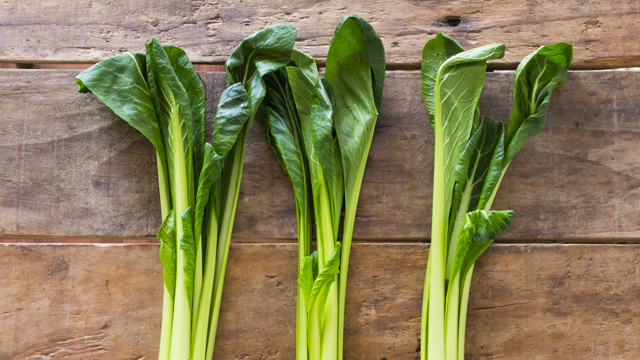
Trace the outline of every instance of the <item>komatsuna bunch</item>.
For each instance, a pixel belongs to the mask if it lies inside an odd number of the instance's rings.
[[[485,81],[486,61],[503,57],[505,44],[492,44],[466,51],[454,40],[442,33],[426,43],[422,57],[422,95],[429,114],[429,121],[435,134],[433,198],[431,244],[424,288],[421,330],[421,360],[464,360],[465,327],[471,279],[474,263],[496,238],[505,232],[511,223],[513,211],[491,211],[498,188],[509,165],[526,140],[540,132],[544,122],[547,106],[553,91],[565,82],[572,55],[572,46],[564,42],[542,47],[525,58],[515,71],[514,106],[506,131],[502,123],[486,116],[480,121],[479,97]]]

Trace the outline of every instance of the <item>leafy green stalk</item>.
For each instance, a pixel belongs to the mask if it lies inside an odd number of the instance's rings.
[[[104,60],[84,71],[76,77],[76,81],[79,86],[79,92],[84,93],[90,92],[94,94],[120,117],[142,133],[153,145],[156,151],[162,217],[166,220],[169,215],[172,205],[164,144],[162,135],[147,80],[146,57],[144,53],[125,53]],[[158,238],[161,242],[160,258],[164,266],[164,279],[163,306],[161,341],[159,359],[169,359],[173,312],[173,296],[175,285],[175,237],[164,238],[160,231]]]
[[[147,69],[152,91],[152,95],[162,127],[165,131],[165,147],[168,151],[169,172],[172,191],[173,212],[175,219],[177,253],[176,260],[176,283],[174,299],[174,314],[170,358],[190,358],[191,322],[194,274],[195,268],[195,250],[193,238],[193,226],[189,212],[194,201],[193,166],[192,162],[193,152],[193,123],[190,100],[183,85],[178,78],[165,51],[156,39],[147,45]]]
[[[180,48],[161,45],[155,38],[146,47],[147,53],[126,53],[100,62],[77,77],[80,92],[93,92],[117,114],[145,135],[156,148],[163,222],[157,236],[160,241],[160,259],[163,265],[164,290],[163,320],[159,358],[202,359],[212,354],[222,283],[237,200],[246,138],[255,109],[250,106],[259,104],[239,82],[222,93],[216,116],[213,145],[205,143],[205,100],[204,89],[187,56]],[[220,221],[224,221],[219,232]]]
[[[337,136],[341,154],[344,177],[345,199],[345,211],[342,240],[343,239],[339,281],[338,320],[338,346],[337,353],[338,359],[342,359],[343,351],[344,318],[348,264],[358,199],[361,185],[377,118],[381,105],[385,71],[385,56],[382,42],[368,22],[356,15],[349,15],[343,19],[337,27],[331,42],[327,59],[326,78],[335,95],[335,119]]]
[[[216,197],[215,202],[220,208],[220,216],[217,254],[214,282],[214,297],[207,346],[207,358],[211,358],[215,341],[224,279],[234,219],[236,210],[243,164],[247,135],[257,111],[265,96],[264,76],[286,65],[291,57],[291,51],[296,32],[294,27],[287,25],[279,24],[264,29],[242,41],[231,55],[226,64],[227,68],[227,81],[229,86],[242,86],[248,97],[249,116],[234,145],[229,152],[223,170],[222,189]]]
[[[428,42],[423,53],[423,96],[436,137],[432,242],[426,278],[423,306],[421,358],[456,360],[464,358],[464,341],[466,316],[473,264],[492,242],[508,228],[513,213],[509,211],[490,211],[492,202],[509,163],[524,141],[540,131],[551,92],[564,81],[570,60],[570,45],[561,43],[544,47],[526,58],[516,72],[516,84],[514,92],[515,104],[509,127],[505,134],[503,124],[486,116],[480,125],[477,101],[484,82],[485,60],[503,56],[503,45],[490,45],[465,52],[455,41],[443,34],[439,34]]]
[[[315,62],[306,54],[293,50],[291,61],[287,67],[266,77],[267,93],[259,119],[265,128],[269,145],[292,181],[297,206],[299,234],[299,275],[297,319],[297,359],[317,359],[337,353],[337,312],[329,304],[337,304],[337,285],[334,281],[337,275],[339,254],[337,239],[340,211],[342,204],[342,176],[337,145],[333,129],[331,100],[318,74]],[[312,200],[315,213],[318,251],[310,255],[311,233],[310,228]],[[313,288],[321,294],[320,301],[308,300]]]
[[[431,247],[428,260],[432,262],[429,283],[429,304],[422,316],[428,319],[427,324],[429,336],[426,345],[428,358],[445,359],[445,290],[446,256],[449,243],[448,223],[450,214],[455,174],[455,168],[470,135],[481,90],[484,83],[486,67],[486,60],[502,57],[504,53],[504,45],[498,44],[484,46],[473,50],[457,53],[444,61],[438,68],[436,75],[423,77],[423,84],[435,79],[432,95],[427,88],[423,93],[429,98],[433,97],[433,108],[435,136],[434,167],[434,181]],[[430,48],[445,42],[441,38],[427,43],[423,54],[427,55],[431,53]],[[433,60],[439,63],[442,59]],[[432,102],[425,100],[428,105]]]
[[[552,92],[566,81],[567,72],[572,60],[572,45],[563,42],[545,46],[530,54],[520,63],[515,73],[514,96],[514,106],[505,138],[505,155],[502,161],[502,168],[494,186],[484,190],[482,195],[487,201],[478,203],[478,209],[490,210],[497,193],[498,188],[511,161],[520,149],[525,141],[539,133],[542,129],[546,113],[547,105],[550,100]],[[460,358],[464,358],[464,343],[467,308],[473,266],[472,264],[466,275],[461,296],[463,300],[460,309],[460,316],[458,352]]]
[[[216,192],[211,190],[215,187],[223,174],[227,170],[226,165],[229,154],[238,143],[239,137],[245,136],[246,124],[250,116],[249,96],[241,84],[234,84],[225,90],[221,95],[216,115],[213,136],[213,146],[205,144],[203,165],[199,181],[196,206],[196,228],[200,228],[207,212],[209,214],[207,229],[201,236],[207,239],[203,285],[196,317],[195,334],[192,341],[193,355],[193,360],[204,360],[209,352],[213,352],[213,337],[215,336],[213,328],[217,327],[217,318],[212,321],[211,312],[215,307],[215,302],[219,302],[217,292],[221,290],[221,283],[216,287],[215,279],[222,266],[226,266],[226,258],[220,258],[218,252],[222,240],[230,239],[230,233],[233,222],[233,218],[229,220],[229,216],[235,214],[235,209],[231,208],[232,214],[227,214],[227,219],[230,223],[225,229],[224,237],[220,237],[219,226],[216,203]],[[233,185],[239,187],[239,179]],[[213,306],[211,300],[215,298]],[[214,288],[216,293],[214,298]],[[224,261],[223,265],[220,260]]]
[[[296,207],[296,216],[298,232],[298,274],[302,273],[303,260],[311,253],[311,223],[312,219],[310,194],[311,188],[308,166],[300,122],[291,92],[291,87],[285,70],[282,69],[264,78],[267,89],[264,105],[259,114],[259,120],[265,129],[268,143],[279,162],[290,178],[293,184]],[[304,299],[301,286],[297,286],[296,346],[296,359],[307,359],[308,353],[307,319]]]

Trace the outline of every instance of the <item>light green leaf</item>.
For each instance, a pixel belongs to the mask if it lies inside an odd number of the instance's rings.
[[[526,57],[519,65],[515,74],[514,97],[514,107],[506,133],[505,145],[506,149],[504,163],[505,168],[513,158],[520,150],[524,142],[531,137],[537,134],[542,130],[548,104],[553,90],[565,83],[567,72],[572,60],[572,45],[563,42],[544,46]]]
[[[183,235],[180,241],[180,249],[184,250],[185,258],[184,268],[185,278],[185,282],[184,286],[186,287],[188,300],[190,308],[193,306],[193,300],[194,282],[195,272],[196,250],[193,234],[192,212],[192,208],[190,207],[185,210],[181,216],[182,219]]]
[[[340,272],[340,266],[341,244],[337,242],[335,246],[334,250],[329,259],[317,275],[314,281],[308,304],[308,309],[311,309],[316,301],[318,301],[319,307],[323,307],[326,301],[331,284],[337,279],[337,276]]]
[[[503,234],[507,230],[510,225],[513,214],[512,210],[498,211],[489,211],[488,213],[483,210],[477,210],[467,213],[463,227],[458,239],[458,245],[454,260],[450,278],[453,279],[461,270],[463,278],[480,255],[488,248],[495,239]]]
[[[173,299],[175,295],[177,254],[176,256],[176,232],[175,228],[174,215],[173,211],[170,211],[160,227],[156,236],[161,243],[160,247],[159,256],[161,262],[163,266],[163,279],[168,292]]]
[[[314,251],[312,254],[307,256],[302,259],[302,263],[301,270],[298,277],[298,284],[302,291],[307,314],[311,311],[312,307],[310,303],[309,303],[313,286],[314,280],[317,275],[318,261],[317,252]],[[314,268],[316,269],[314,274]]]
[[[432,129],[435,133],[435,112],[434,99],[436,79],[439,70],[442,64],[449,58],[465,50],[454,40],[447,35],[439,32],[435,37],[427,42],[423,50],[421,65],[422,89],[422,97],[428,112],[429,119]]]
[[[444,169],[444,188],[445,200],[443,208],[447,217],[451,204],[451,196],[455,182],[455,169],[469,138],[473,123],[479,98],[485,80],[486,60],[500,58],[504,55],[504,44],[491,44],[456,54],[444,62],[437,74],[434,97],[434,109],[436,132],[441,131],[443,139]]]

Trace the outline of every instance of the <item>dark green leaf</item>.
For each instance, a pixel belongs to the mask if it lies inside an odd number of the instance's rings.
[[[240,83],[236,83],[227,89],[221,94],[215,119],[215,125],[213,135],[213,146],[207,143],[204,146],[204,154],[203,167],[200,175],[196,199],[195,224],[195,240],[199,242],[205,207],[209,202],[211,186],[220,178],[224,164],[224,160],[229,152],[231,150],[250,115],[250,111],[248,95]]]
[[[484,139],[485,144],[494,143],[492,149],[488,146],[483,147],[492,155],[484,177],[483,184],[477,204],[475,208],[482,210],[486,207],[496,189],[501,179],[503,169],[502,165],[504,158],[504,125],[498,121],[485,116],[482,124],[487,122],[486,133]],[[469,208],[468,211],[475,209]],[[485,158],[484,161],[489,160]]]
[[[572,60],[572,45],[565,43],[557,43],[552,45],[544,46],[526,57],[519,65],[515,74],[514,97],[514,107],[506,133],[505,145],[506,149],[504,163],[505,168],[520,150],[524,142],[531,137],[539,133],[542,129],[546,113],[547,105],[554,90],[565,82],[568,68]]]
[[[186,164],[186,179],[193,179],[193,164],[192,160],[193,152],[193,127],[191,102],[184,87],[178,78],[166,53],[158,41],[154,38],[151,43],[146,43],[147,53],[147,72],[152,96],[156,109],[157,116],[162,129],[167,157],[169,172],[173,187],[178,183],[177,176],[174,172],[176,162]],[[195,200],[195,185],[188,181],[187,185],[191,200]],[[181,148],[176,148],[177,144],[181,144]]]
[[[502,163],[504,152],[503,136],[504,132],[503,124],[489,117],[484,117],[482,123],[469,140],[456,167],[455,184],[452,205],[452,214],[460,213],[464,214],[477,209],[483,209],[487,201],[491,196],[502,173]],[[453,215],[450,220],[450,229],[456,219]]]
[[[195,181],[198,182],[198,177],[203,165],[204,149],[206,129],[206,114],[205,93],[200,79],[196,73],[190,60],[185,52],[180,48],[173,46],[163,46],[164,49],[177,77],[182,84],[190,100],[193,125],[193,147],[194,169],[196,177]]]
[[[294,43],[297,31],[293,26],[286,24],[277,24],[266,28],[244,39],[234,51],[226,62],[227,80],[229,85],[240,82],[244,85],[251,100],[252,117],[254,116],[265,94],[265,90],[262,77],[285,66],[290,62]]]
[[[176,232],[174,219],[175,215],[172,210],[170,211],[160,227],[156,236],[161,243],[160,247],[159,256],[161,262],[163,266],[163,280],[171,298],[175,298],[176,272],[177,268],[176,239]]]
[[[94,94],[117,115],[139,131],[151,142],[158,153],[164,158],[164,146],[154,106],[146,78],[146,65],[144,53],[131,53],[127,52],[101,61],[78,75],[76,81],[79,87],[79,92],[83,93],[90,92]]]
[[[326,79],[330,84],[335,96],[334,116],[344,172],[345,193],[348,201],[352,197],[358,198],[359,191],[353,191],[359,188],[367,159],[378,113],[377,107],[383,83],[383,75],[380,71],[380,61],[385,55],[380,54],[381,48],[375,45],[379,39],[374,41],[377,36],[370,27],[364,25],[364,20],[355,16],[347,16],[338,26],[332,39],[327,58],[326,73]]]
[[[287,66],[287,76],[295,106],[298,116],[304,141],[304,147],[307,154],[313,187],[328,186],[329,190],[333,223],[334,238],[337,238],[339,215],[342,206],[343,188],[341,163],[335,161],[339,158],[339,149],[334,147],[336,137],[333,132],[334,127],[332,117],[333,111],[330,99],[318,74],[315,63],[311,57],[294,49],[294,61],[298,66]],[[317,172],[322,171],[322,176]],[[318,193],[317,189],[314,194]]]
[[[377,111],[380,113],[382,101],[382,97],[386,72],[386,63],[384,47],[381,40],[371,25],[364,19],[358,16],[352,15],[353,17],[357,18],[363,27],[365,44],[371,65],[371,73],[373,92]]]
[[[240,132],[244,125],[248,120],[251,114],[250,102],[249,95],[240,83],[235,83],[225,90],[221,95],[219,102],[215,119],[215,124],[213,134],[213,147],[217,156],[222,157],[229,153],[235,144]]]
[[[268,144],[283,168],[292,181],[297,206],[301,208],[307,206],[306,201],[308,188],[307,163],[303,141],[300,121],[297,114],[294,101],[285,70],[282,69],[266,76],[265,81],[267,92],[259,118],[266,132]]]

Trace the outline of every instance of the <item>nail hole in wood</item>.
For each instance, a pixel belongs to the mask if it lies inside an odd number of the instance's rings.
[[[445,18],[445,22],[446,22],[448,26],[454,27],[458,26],[461,22],[461,17],[459,16],[446,16]]]

